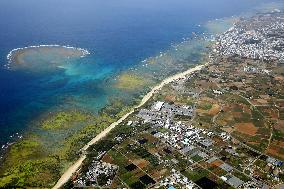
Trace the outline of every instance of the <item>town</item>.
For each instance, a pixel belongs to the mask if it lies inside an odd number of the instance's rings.
[[[278,60],[284,64],[284,25],[283,21],[284,17],[283,11],[282,13],[277,11],[272,13],[266,14],[260,14],[251,18],[237,22],[234,27],[218,37],[217,38],[216,48],[214,50],[221,53],[222,55],[229,56],[238,55],[239,57],[255,59],[266,60]]]
[[[282,62],[284,55],[282,47],[284,43],[282,35],[284,27],[283,12],[276,12],[268,14],[261,14],[251,18],[241,20],[230,30],[217,38],[216,43],[209,57],[208,64],[202,69],[177,80],[166,85],[159,91],[142,107],[136,110],[102,140],[95,144],[86,152],[87,160],[81,168],[64,187],[131,188],[135,189],[152,188],[163,188],[167,189],[184,188],[252,188],[284,188],[284,129],[284,66]]]

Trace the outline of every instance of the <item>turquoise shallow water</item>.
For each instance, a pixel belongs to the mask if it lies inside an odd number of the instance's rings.
[[[159,0],[155,1],[149,0],[142,1],[124,0],[117,1],[113,0],[107,1],[91,0],[77,1],[73,0],[65,1],[51,0],[47,1],[29,0],[11,0],[7,1],[0,1],[0,62],[1,66],[0,73],[0,147],[11,140],[10,136],[16,133],[23,133],[30,125],[31,121],[46,112],[61,109],[77,108],[95,113],[108,103],[108,99],[124,93],[111,87],[112,80],[120,73],[126,70],[133,70],[141,74],[145,73],[152,77],[157,74],[166,76],[197,62],[201,55],[193,51],[191,46],[185,46],[175,52],[176,47],[171,47],[172,44],[180,44],[184,38],[190,38],[193,32],[200,34],[207,30],[203,27],[198,26],[204,24],[209,20],[237,15],[244,12],[250,11],[256,7],[264,8],[276,6],[268,0],[233,0],[229,2],[225,0],[202,0],[198,1],[190,0]],[[47,72],[34,72],[30,70],[7,70],[4,66],[7,62],[6,56],[12,49],[41,44],[52,44],[67,45],[87,49],[91,54],[83,58],[71,59],[59,69]],[[171,51],[167,55],[160,57],[158,66],[143,66],[143,60],[149,57],[159,57],[161,52],[166,52]],[[182,66],[175,66],[176,60]],[[193,45],[198,49],[204,48]]]

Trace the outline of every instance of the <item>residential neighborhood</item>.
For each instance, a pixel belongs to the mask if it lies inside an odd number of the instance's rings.
[[[265,60],[277,60],[282,63],[284,63],[284,51],[283,53],[284,45],[283,47],[284,41],[284,25],[283,20],[284,16],[283,12],[275,11],[275,12],[264,14],[260,14],[248,19],[245,19],[241,21],[236,23],[235,26],[217,38],[216,49],[215,47],[214,51],[219,52],[223,55],[228,56],[237,55],[241,57],[246,58]]]

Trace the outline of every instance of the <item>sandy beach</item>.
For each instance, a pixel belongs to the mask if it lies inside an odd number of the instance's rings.
[[[82,151],[84,152],[92,145],[104,137],[113,129],[122,122],[130,115],[134,112],[135,109],[139,108],[145,104],[150,98],[164,86],[174,81],[184,77],[196,71],[200,70],[208,64],[203,64],[205,65],[199,65],[186,71],[177,74],[169,77],[165,79],[159,84],[152,88],[152,90],[145,95],[141,101],[140,104],[134,107],[126,114],[120,118],[120,119],[113,123],[108,127],[89,142],[82,148]],[[72,166],[68,168],[58,181],[56,185],[52,189],[57,189],[62,187],[72,176],[75,172],[79,169],[86,157],[87,156],[83,153],[83,154]]]

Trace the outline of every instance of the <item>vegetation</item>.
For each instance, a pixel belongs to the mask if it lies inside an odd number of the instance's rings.
[[[123,74],[119,76],[117,82],[115,86],[120,89],[127,90],[131,90],[129,91],[140,89],[146,87],[147,84],[149,84],[149,81],[145,78],[133,74],[123,73]]]
[[[205,110],[210,110],[211,109],[213,105],[209,102],[205,101],[200,101],[198,105],[198,108]]]
[[[90,116],[81,112],[77,111],[72,111],[68,112],[59,112],[54,115],[52,115],[47,119],[42,122],[41,127],[44,129],[65,129],[71,126],[73,123],[82,121],[86,121]]]
[[[201,168],[200,168],[193,170],[194,171],[188,170],[184,171],[183,174],[191,180],[195,182],[196,181],[202,178],[207,176],[209,173],[210,172],[206,170]]]
[[[84,126],[67,134],[68,137],[64,138],[58,139],[60,144],[51,149],[45,143],[47,142],[44,136],[27,134],[24,139],[14,144],[9,151],[0,170],[0,187],[52,187],[59,178],[64,170],[74,161],[77,159],[80,153],[80,149],[88,142],[104,129],[116,120],[130,108],[119,101],[113,101],[111,105],[100,112],[98,116],[92,116],[88,114],[77,111],[58,112],[45,118],[44,121],[40,123],[41,127],[45,132],[53,135],[59,132],[65,132],[65,129],[71,129],[73,125],[79,123]],[[113,110],[112,114],[109,113]],[[126,129],[125,132],[129,132]]]
[[[22,187],[26,186],[33,187],[45,187],[54,185],[54,181],[61,175],[59,170],[60,166],[60,159],[56,156],[47,156],[45,151],[41,147],[41,145],[37,138],[33,136],[18,142],[12,146],[5,160],[4,165],[0,172],[0,188],[5,187]]]

